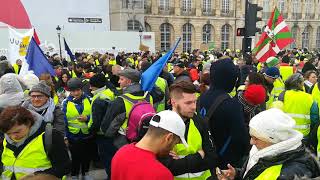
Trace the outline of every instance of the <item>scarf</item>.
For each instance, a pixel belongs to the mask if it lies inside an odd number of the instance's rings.
[[[38,108],[33,106],[31,102],[31,100],[26,101],[21,105],[24,107],[30,110],[37,112],[39,114],[44,117],[44,121],[47,122],[53,122],[54,116],[55,105],[53,99],[51,98],[49,98],[47,102],[42,106]]]
[[[259,150],[257,149],[255,145],[253,145],[251,150],[250,150],[248,163],[243,177],[245,177],[245,176],[250,169],[259,161],[259,159],[266,157],[273,157],[285,152],[291,151],[296,149],[302,145],[301,140],[303,139],[303,135],[300,133],[296,131],[292,131],[293,134],[292,137],[286,140],[272,145],[263,149]]]
[[[304,82],[305,86],[306,84],[310,89],[313,85],[310,81],[306,80]]]
[[[247,114],[249,117],[250,120],[255,114],[255,110],[257,106],[252,105],[248,104],[246,100],[244,99],[243,94],[242,92],[239,92],[238,97],[239,102],[242,104],[245,114]]]

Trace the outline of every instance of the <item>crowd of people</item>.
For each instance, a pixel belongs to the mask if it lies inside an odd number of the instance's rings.
[[[243,53],[239,50],[203,51],[196,49],[188,53],[173,53],[158,77],[151,91],[143,91],[141,84],[141,75],[159,59],[164,55],[160,52],[113,53],[75,53],[75,60],[62,59],[56,54],[47,57],[55,72],[55,76],[45,73],[38,77],[32,73],[22,76],[18,75],[23,61],[18,60],[12,66],[4,55],[0,57],[0,127],[2,144],[1,149],[1,179],[14,180],[27,179],[66,179],[68,175],[73,180],[81,179],[86,180],[94,179],[88,174],[92,164],[101,163],[109,179],[114,180],[126,180],[130,179],[145,180],[195,179],[199,180],[258,179],[277,179],[316,178],[320,176],[319,158],[320,154],[320,131],[319,108],[320,94],[319,63],[320,53],[302,49],[284,50],[274,57],[269,57],[266,62],[259,62],[254,55]]]

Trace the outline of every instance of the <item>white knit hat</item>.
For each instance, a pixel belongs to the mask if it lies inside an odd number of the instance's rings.
[[[293,129],[295,125],[295,120],[294,120],[289,116],[279,109],[273,108],[262,112],[258,114],[252,118],[249,124],[250,130],[250,135],[255,137],[263,141],[268,142],[275,144],[289,139],[290,138],[298,132],[299,134],[299,132]]]

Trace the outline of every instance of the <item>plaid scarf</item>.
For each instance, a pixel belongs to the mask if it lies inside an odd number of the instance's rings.
[[[244,99],[243,95],[243,91],[242,91],[238,93],[238,99],[241,104],[242,104],[244,111],[244,112],[249,118],[250,120],[254,115],[255,117],[255,109],[259,106],[251,105]]]

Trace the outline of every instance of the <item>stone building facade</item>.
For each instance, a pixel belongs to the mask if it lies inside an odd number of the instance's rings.
[[[216,49],[241,49],[242,37],[236,37],[236,29],[240,27],[244,27],[245,0],[110,0],[110,6],[111,30],[132,31],[150,31],[155,32],[156,40],[156,50],[168,50],[173,44],[178,36],[183,38],[177,50],[180,51],[187,51],[196,48],[200,48],[201,44],[206,43],[214,44]],[[248,0],[253,3],[256,3],[264,9],[257,14],[264,19],[258,23],[258,27],[262,28],[267,22],[275,6],[280,10],[291,30],[296,41],[287,48],[298,48],[305,47],[311,49],[320,49],[320,4],[319,0]],[[257,33],[254,41],[256,42],[261,34]]]

